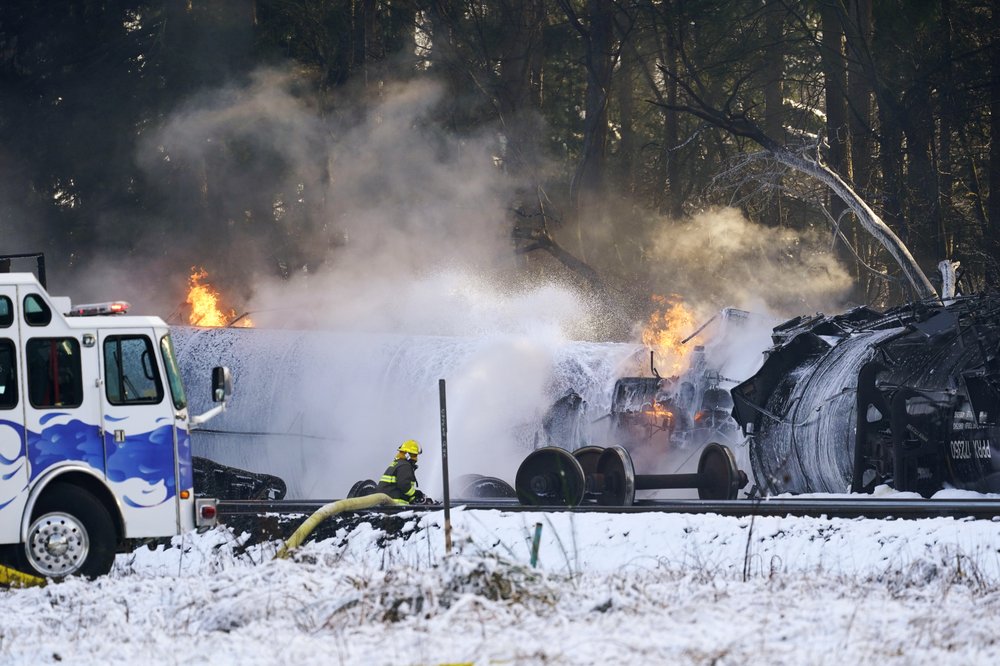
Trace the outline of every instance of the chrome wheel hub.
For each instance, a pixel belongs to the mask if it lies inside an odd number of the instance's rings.
[[[36,571],[46,576],[61,577],[75,574],[83,565],[89,552],[90,544],[86,530],[77,518],[69,514],[58,512],[53,512],[37,518],[30,526],[26,547],[26,553],[29,561]]]

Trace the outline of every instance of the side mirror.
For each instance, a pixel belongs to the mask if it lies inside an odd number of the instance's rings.
[[[232,376],[228,367],[222,366],[213,367],[212,374],[212,397],[214,402],[225,402],[232,394]]]
[[[202,414],[190,417],[189,423],[192,428],[197,427],[225,411],[228,399],[232,394],[232,377],[229,368],[222,366],[213,368],[212,374],[212,394],[213,402],[220,403]]]

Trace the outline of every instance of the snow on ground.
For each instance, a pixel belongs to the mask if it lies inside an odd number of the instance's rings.
[[[73,580],[40,588],[0,591],[0,664],[72,663],[263,664],[768,664],[981,664],[1000,655],[996,617],[1000,616],[1000,526],[996,522],[943,519],[892,521],[791,518],[732,518],[709,515],[525,513],[457,510],[452,513],[455,552],[445,557],[442,512],[412,514],[401,536],[390,537],[367,524],[342,529],[333,540],[306,543],[290,560],[272,560],[277,542],[244,546],[245,538],[223,529],[176,538],[174,548],[144,549],[119,557],[111,575],[94,581]],[[530,566],[530,541],[537,521],[542,524],[538,566]]]

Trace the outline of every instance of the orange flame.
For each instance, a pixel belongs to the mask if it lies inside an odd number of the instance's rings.
[[[220,306],[221,294],[209,284],[203,282],[208,278],[208,273],[204,268],[192,267],[192,273],[189,277],[189,289],[186,302],[191,308],[188,319],[189,325],[207,327],[224,327],[237,318],[236,310],[229,309],[227,314]],[[253,323],[249,317],[244,316],[232,325],[239,327],[253,327]]]
[[[703,344],[699,337],[695,337],[682,344],[683,340],[695,329],[695,319],[694,312],[684,304],[678,295],[665,296],[653,295],[652,299],[657,307],[650,316],[642,332],[642,343],[655,353],[655,363],[660,367],[669,366],[669,374],[678,375],[687,369],[688,357],[696,345]]]
[[[660,403],[654,401],[651,406],[644,410],[643,413],[653,418],[660,419],[667,419],[668,422],[673,420],[674,416],[673,412],[669,409],[668,409]]]

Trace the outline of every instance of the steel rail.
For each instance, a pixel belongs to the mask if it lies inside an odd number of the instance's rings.
[[[842,498],[779,498],[726,500],[641,500],[630,506],[604,506],[588,503],[574,507],[521,505],[515,500],[452,500],[455,509],[518,512],[636,513],[711,514],[739,517],[760,516],[791,516],[825,518],[915,519],[941,517],[983,520],[1000,520],[1000,499],[944,499],[938,500],[914,499]],[[266,515],[310,514],[332,500],[219,500],[218,507],[220,521],[226,522],[227,517]],[[444,510],[441,505],[408,505],[365,510],[358,513],[379,513],[392,514],[409,511],[423,512]]]

